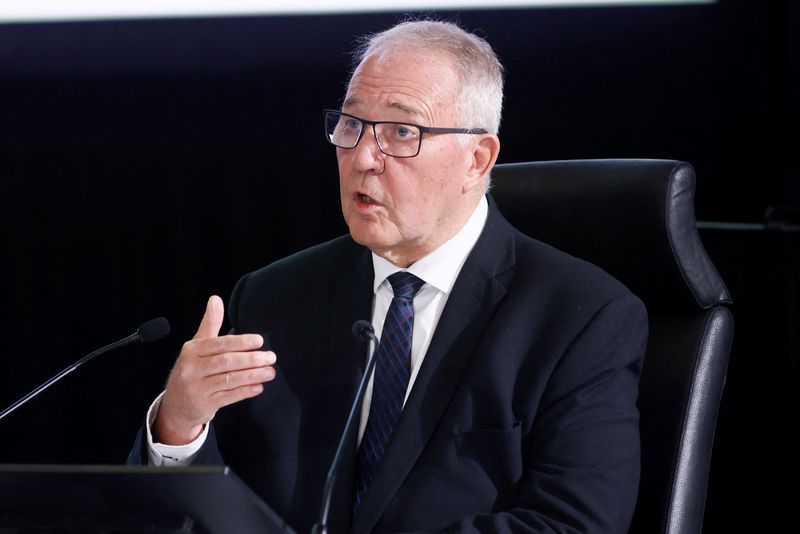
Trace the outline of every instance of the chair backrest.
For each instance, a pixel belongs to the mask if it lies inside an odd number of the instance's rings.
[[[640,385],[639,409],[641,414],[642,476],[631,533],[701,533],[714,430],[727,369],[733,333],[733,318],[726,305],[731,303],[730,295],[703,247],[696,229],[694,206],[695,177],[693,168],[687,163],[665,160],[575,160],[497,165],[493,172],[492,193],[501,211],[520,231],[598,265],[623,283],[643,300],[649,313],[650,333]]]

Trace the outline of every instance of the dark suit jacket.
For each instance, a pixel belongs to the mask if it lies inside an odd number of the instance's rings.
[[[626,532],[636,499],[639,473],[637,390],[647,330],[644,306],[626,288],[599,269],[523,235],[510,226],[490,199],[490,212],[484,230],[455,283],[411,393],[378,470],[355,517],[350,517],[356,444],[353,436],[335,488],[331,514],[332,531],[370,532],[456,530],[559,532]],[[219,411],[197,463],[226,462],[296,530],[307,533],[317,519],[325,478],[367,358],[367,347],[350,333],[354,320],[371,318],[373,273],[370,252],[346,236],[290,256],[240,279],[228,310],[234,331],[260,333],[278,356],[277,377],[260,396]]]

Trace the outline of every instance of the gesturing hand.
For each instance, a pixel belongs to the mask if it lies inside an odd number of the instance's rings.
[[[272,352],[258,350],[263,344],[263,338],[256,334],[218,336],[224,318],[224,306],[219,296],[211,296],[197,333],[192,340],[185,343],[168,380],[166,389],[153,428],[156,441],[170,445],[181,445],[189,443],[199,436],[205,424],[211,421],[220,408],[257,395],[263,391],[263,383],[274,379],[276,355]]]

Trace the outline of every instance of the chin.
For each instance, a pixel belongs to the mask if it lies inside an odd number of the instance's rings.
[[[350,232],[351,238],[356,242],[372,250],[375,250],[381,248],[381,239],[374,235],[368,232],[365,232],[357,228],[351,227]]]
[[[359,221],[354,224],[349,225],[350,234],[352,239],[359,244],[368,248],[372,251],[377,253],[388,246],[386,238],[379,232],[376,233],[373,225]]]

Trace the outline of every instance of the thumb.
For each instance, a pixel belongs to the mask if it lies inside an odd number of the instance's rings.
[[[216,295],[212,295],[209,299],[207,305],[206,310],[194,339],[217,337],[222,326],[224,315],[224,305],[221,298]]]

